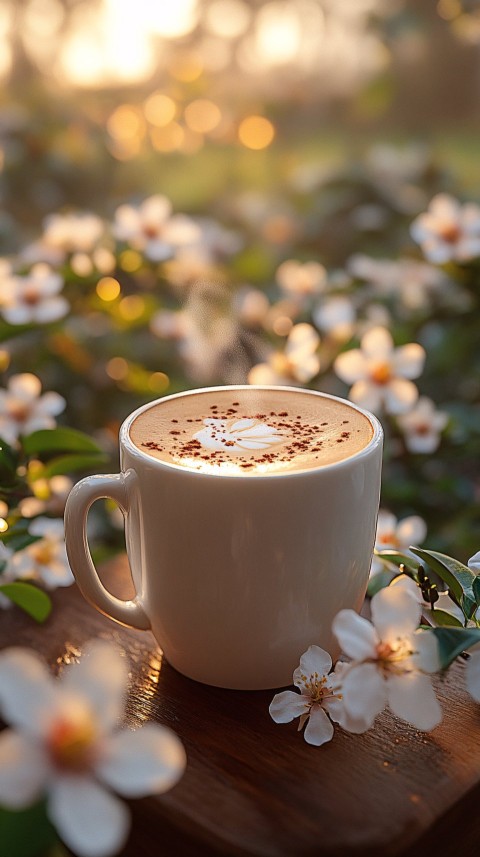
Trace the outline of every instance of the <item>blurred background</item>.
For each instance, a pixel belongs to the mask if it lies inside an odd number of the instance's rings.
[[[303,385],[348,397],[352,386],[336,361],[341,353],[359,348],[364,333],[373,328],[389,330],[397,347],[418,342],[427,355],[414,384],[431,401],[429,417],[416,432],[435,436],[425,446],[412,441],[412,430],[383,402],[377,409],[387,434],[383,504],[398,520],[415,514],[427,521],[427,545],[465,559],[480,548],[478,457],[480,453],[479,250],[440,258],[412,237],[411,226],[439,193],[468,204],[479,198],[480,4],[472,0],[81,0],[0,0],[0,251],[4,254],[0,274],[0,354],[5,388],[16,373],[36,373],[45,390],[59,392],[67,402],[59,421],[92,435],[111,458],[105,470],[117,469],[117,431],[125,415],[144,401],[194,386],[268,380]],[[46,276],[60,276],[66,311],[34,317],[12,315],[12,290],[28,280],[39,292]],[[108,554],[119,542],[115,512],[106,507],[95,525],[100,546]],[[38,464],[25,477],[36,499],[52,493]],[[392,530],[382,544],[400,546]],[[441,417],[432,431],[432,412]]]

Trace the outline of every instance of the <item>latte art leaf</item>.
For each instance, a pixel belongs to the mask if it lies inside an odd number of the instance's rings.
[[[231,453],[240,453],[246,450],[259,450],[268,448],[284,441],[285,437],[277,429],[255,419],[246,418],[229,420],[208,418],[203,420],[205,427],[194,435],[194,439],[198,440],[204,448],[216,450],[227,450]]]

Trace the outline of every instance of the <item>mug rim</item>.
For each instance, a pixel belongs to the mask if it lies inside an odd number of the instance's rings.
[[[161,470],[166,469],[203,478],[246,480],[251,481],[262,479],[303,477],[328,471],[348,465],[370,455],[376,448],[382,445],[384,433],[380,422],[374,414],[341,397],[322,391],[284,385],[260,385],[239,384],[235,385],[220,385],[190,389],[164,396],[141,405],[127,416],[121,425],[119,432],[120,447],[126,449],[133,457],[157,467]],[[338,461],[299,470],[280,471],[255,475],[251,474],[217,473],[201,471],[159,459],[140,449],[130,438],[130,428],[135,419],[143,413],[165,401],[196,394],[220,392],[226,390],[234,391],[247,390],[264,390],[289,393],[301,393],[336,400],[365,416],[372,426],[373,434],[367,445],[358,451]]]

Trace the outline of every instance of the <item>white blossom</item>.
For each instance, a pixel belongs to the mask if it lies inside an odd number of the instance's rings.
[[[425,522],[421,517],[416,515],[406,517],[399,521],[393,513],[381,508],[378,515],[375,543],[376,551],[391,550],[397,551],[408,556],[413,556],[409,550],[410,545],[421,545],[427,534],[427,527]],[[385,567],[383,562],[378,558],[374,556],[372,560],[371,574],[375,574]]]
[[[15,578],[27,578],[43,583],[49,590],[70,585],[75,581],[69,565],[65,547],[64,526],[62,520],[43,517],[38,517],[29,524],[29,533],[40,538],[20,551],[16,552],[10,560],[9,567]]]
[[[449,419],[448,414],[436,409],[434,402],[426,396],[421,396],[411,411],[398,417],[398,423],[404,435],[405,445],[410,452],[427,454],[433,452],[438,448],[440,441],[440,434],[447,424]]]
[[[298,298],[304,298],[317,295],[321,292],[325,290],[327,280],[326,271],[324,266],[314,261],[302,263],[296,260],[287,260],[280,265],[276,272],[276,278],[280,287],[288,296],[292,296]]]
[[[312,315],[314,321],[316,325],[320,330],[339,342],[347,341],[352,335],[355,329],[356,311],[351,299],[344,295],[332,295],[319,302],[313,310]]]
[[[248,376],[248,383],[263,385],[293,383],[305,384],[318,374],[320,367],[320,360],[317,351],[321,340],[312,325],[301,323],[293,326],[287,338],[284,351],[273,352],[266,363],[258,364],[251,369]]]
[[[117,240],[124,241],[136,249],[144,253],[147,258],[156,263],[172,257],[175,247],[196,243],[200,238],[200,229],[190,218],[184,215],[172,215],[172,205],[166,197],[161,195],[155,195],[146,199],[137,207],[125,204],[120,206],[116,211],[113,232]]]
[[[427,212],[421,213],[411,225],[411,234],[415,241],[419,244],[428,260],[436,264],[444,264],[453,260],[462,263],[480,257],[480,207],[473,203],[461,204],[449,194],[438,194],[431,201]]]
[[[383,296],[397,298],[406,309],[413,310],[428,307],[433,296],[439,295],[451,285],[449,280],[443,271],[429,264],[411,259],[392,260],[371,258],[363,254],[356,254],[349,259],[347,269],[352,276],[365,281],[370,287],[369,291],[376,297]],[[454,294],[458,295],[458,285]]]
[[[304,735],[305,741],[310,744],[319,746],[331,740],[334,733],[334,728],[330,718],[337,720],[338,705],[341,700],[336,674],[329,675],[332,665],[331,657],[327,652],[316,645],[311,645],[301,658],[299,667],[294,672],[293,681],[300,693],[287,690],[275,695],[269,708],[270,715],[276,723],[287,723],[300,716],[299,731],[306,724]]]
[[[442,716],[428,673],[439,669],[439,659],[436,639],[432,632],[418,630],[422,608],[416,585],[407,578],[399,583],[383,589],[371,599],[372,623],[352,610],[341,610],[334,619],[332,629],[345,653],[351,660],[342,678],[343,705],[350,716],[362,719],[370,726],[386,705],[400,718],[423,730],[430,730],[440,723]]]
[[[69,254],[89,254],[94,251],[105,230],[105,225],[101,218],[91,212],[70,212],[65,214],[55,213],[47,216],[44,221],[44,229],[41,239],[26,247],[21,256],[22,260],[27,263],[45,262],[55,266],[63,264]]]
[[[375,413],[379,413],[383,407],[390,414],[402,413],[410,409],[418,397],[418,391],[411,379],[418,377],[422,372],[425,359],[425,351],[419,344],[411,343],[394,349],[392,336],[386,328],[374,327],[362,336],[360,348],[347,351],[337,357],[334,364],[335,373],[346,383],[353,384],[349,395],[351,400]]]
[[[0,711],[3,718],[11,727],[0,733],[0,803],[9,809],[21,810],[46,795],[48,816],[67,846],[80,857],[108,857],[121,849],[125,843],[130,825],[129,808],[111,792],[130,798],[166,791],[178,781],[185,767],[185,754],[179,739],[167,728],[150,723],[135,731],[117,729],[123,715],[127,672],[124,660],[116,649],[108,643],[97,641],[84,654],[79,663],[66,666],[60,680],[53,679],[42,661],[31,651],[20,648],[7,649],[0,656]]]
[[[0,389],[0,437],[12,445],[20,435],[27,435],[39,429],[55,428],[56,424],[55,417],[62,412],[65,406],[65,400],[57,392],[49,392],[41,394],[41,383],[38,377],[30,373],[25,373],[11,376],[6,389]]]
[[[13,275],[0,281],[0,311],[7,324],[18,325],[35,323],[42,324],[55,321],[66,315],[70,308],[67,300],[59,293],[63,287],[63,279],[47,265],[40,263],[33,266],[29,274],[23,276]]]

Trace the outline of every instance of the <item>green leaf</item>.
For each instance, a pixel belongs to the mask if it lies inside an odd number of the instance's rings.
[[[6,484],[7,486],[16,480],[16,471],[18,463],[18,457],[16,453],[9,444],[0,437],[0,482]]]
[[[0,807],[0,845],[2,857],[43,857],[58,840],[56,833],[46,814],[46,802],[42,801],[22,811],[11,811]]]
[[[436,573],[445,582],[466,616],[469,620],[473,616],[478,605],[473,586],[476,575],[466,566],[455,559],[441,553],[412,547],[411,550]]]
[[[392,572],[385,570],[381,570],[372,576],[368,582],[367,593],[368,597],[372,597],[378,592],[382,589],[387,587],[392,580]]]
[[[96,454],[75,454],[59,456],[49,461],[41,471],[42,478],[48,479],[56,475],[62,475],[75,472],[81,470],[87,470],[98,467],[103,463],[108,460],[108,456],[102,453]]]
[[[41,539],[43,537],[30,534],[28,530],[28,527],[23,524],[17,524],[14,526],[10,527],[8,531],[2,535],[2,540],[7,546],[15,552],[23,549]]]
[[[443,627],[431,629],[431,633],[435,634],[438,643],[441,668],[445,669],[463,652],[480,642],[480,628],[466,628]]]
[[[383,550],[381,551],[374,551],[375,556],[382,560],[393,564],[397,566],[404,565],[412,570],[416,570],[418,566],[416,560],[412,557],[393,550]]]
[[[423,609],[422,612],[423,616],[428,619],[433,626],[450,626],[462,628],[464,627],[461,621],[455,616],[441,609]]]
[[[98,445],[89,437],[84,433],[71,428],[63,427],[59,427],[54,429],[45,429],[39,430],[23,438],[23,448],[27,455],[41,455],[47,453],[69,452],[80,453],[79,452],[100,454],[102,451]]]
[[[44,591],[33,585],[25,582],[18,581],[0,585],[0,591],[5,595],[14,603],[39,623],[43,623],[50,614],[52,606],[50,598]]]

